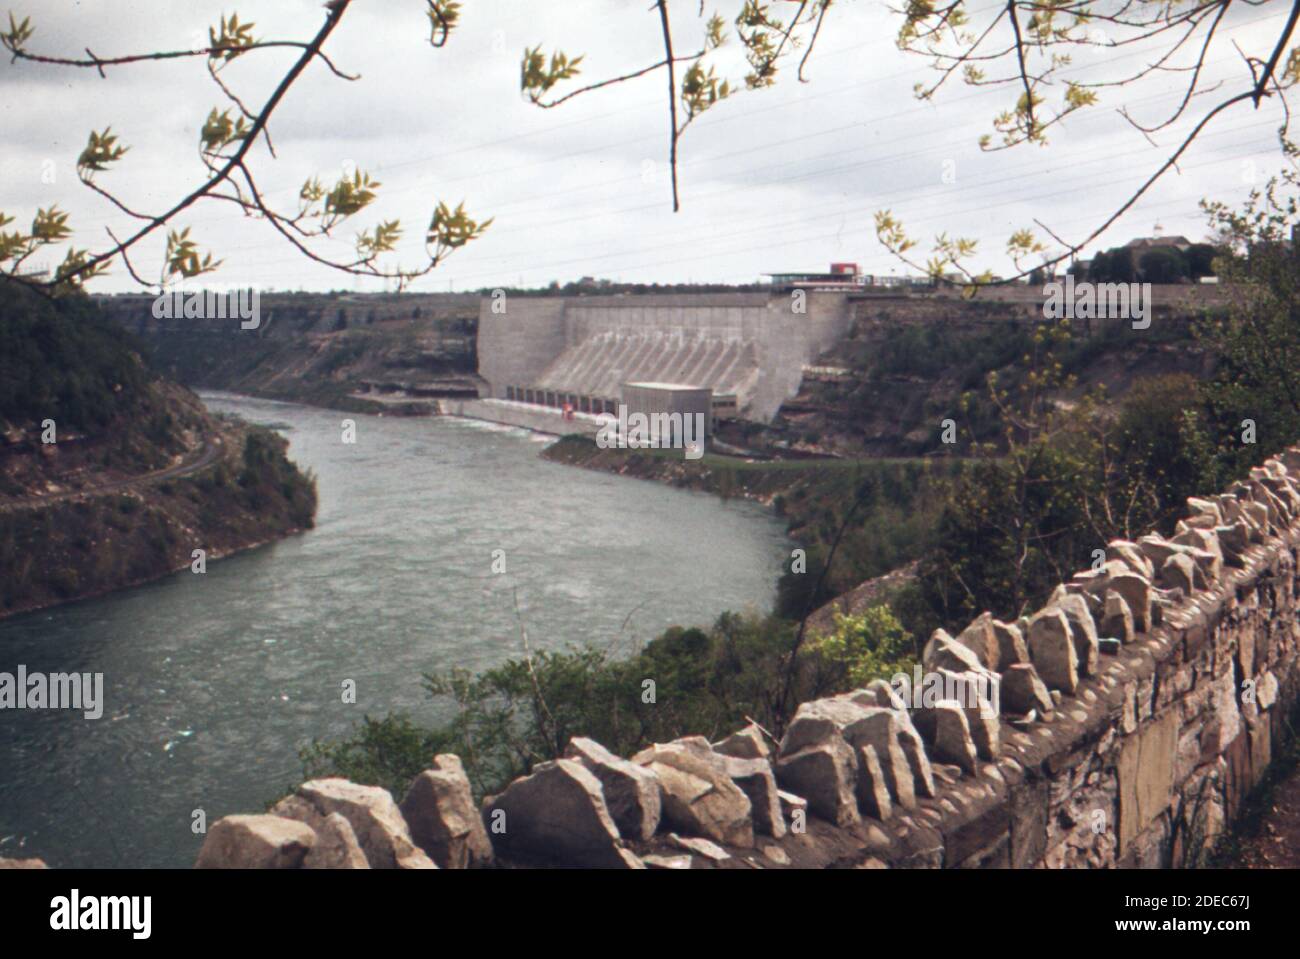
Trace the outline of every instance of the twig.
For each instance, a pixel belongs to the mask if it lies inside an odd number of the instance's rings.
[[[677,157],[679,133],[677,118],[677,102],[674,55],[666,0],[657,0],[656,5],[659,11],[666,57],[669,93],[670,119],[670,167],[673,201],[673,211],[677,213],[680,209],[678,185],[678,168]]]
[[[557,751],[563,748],[563,744],[556,742],[555,738],[558,731],[552,714],[542,692],[536,673],[530,644],[526,627],[518,604],[517,587],[513,587],[512,591],[513,603],[519,625],[525,656],[525,660],[536,700],[545,719],[550,727],[549,731],[544,728],[543,732],[548,742],[554,743]]]

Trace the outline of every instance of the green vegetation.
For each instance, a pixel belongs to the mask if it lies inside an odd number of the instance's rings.
[[[103,594],[122,587],[149,581],[190,566],[193,548],[203,548],[211,558],[313,525],[316,502],[315,479],[299,472],[285,456],[287,442],[275,432],[248,427],[238,453],[200,472],[126,494],[96,497],[84,502],[62,501],[39,508],[0,508],[0,611],[0,615],[43,607],[70,599]]]
[[[0,286],[0,556],[0,616],[111,591],[188,567],[196,547],[215,557],[313,525],[316,502],[315,479],[300,473],[286,457],[287,441],[271,431],[216,422],[192,394],[154,374],[134,351],[134,341],[82,296],[46,299],[17,284]],[[159,483],[146,479],[149,473],[198,458],[219,433],[223,444],[214,463]],[[54,484],[70,490],[114,484],[117,491],[79,501],[54,500],[41,504],[38,498]],[[55,422],[57,443],[41,443],[42,422]]]
[[[1170,246],[1141,250],[1128,247],[1119,247],[1097,253],[1085,270],[1077,271],[1078,278],[1100,283],[1123,282],[1175,283],[1198,280],[1202,277],[1215,275],[1214,259],[1217,252],[1212,244],[1192,244],[1186,249]]]
[[[400,797],[435,752],[450,751],[460,755],[478,795],[490,794],[541,762],[561,756],[571,736],[587,735],[624,756],[647,744],[693,733],[719,738],[752,719],[769,729],[780,728],[780,682],[788,663],[795,625],[773,617],[758,618],[727,613],[711,629],[672,628],[628,658],[589,648],[526,655],[474,676],[462,670],[424,676],[426,689],[435,700],[455,705],[455,718],[441,729],[422,729],[404,715],[365,719],[354,736],[341,741],[318,741],[302,751],[305,776],[342,775],[359,782],[384,786]],[[895,662],[908,669],[911,640],[886,609],[843,621],[834,637],[809,645],[793,662],[798,701],[833,692],[851,677],[893,674]]]
[[[873,433],[887,435],[886,447],[907,456],[969,455],[974,445],[1002,439],[1004,428],[1002,412],[989,396],[986,384],[989,373],[996,372],[1004,388],[1017,389],[1031,373],[1035,351],[1042,349],[1030,324],[994,314],[989,322],[966,326],[947,322],[890,324],[877,337],[858,336],[848,344],[843,360],[854,372],[846,382],[817,385],[811,396],[832,412],[806,429],[811,440],[821,431],[842,434],[871,449],[882,443]],[[1163,317],[1148,330],[1136,332],[1123,323],[1105,324],[1051,345],[1064,374],[1083,378],[1097,371],[1109,371],[1109,377],[1123,384],[1148,377],[1200,368],[1200,350],[1191,320]],[[939,424],[948,418],[962,426],[955,445],[944,444]]]
[[[875,606],[855,615],[836,614],[834,631],[815,638],[811,647],[815,654],[814,661],[831,672],[824,685],[834,689],[861,688],[878,679],[887,679],[900,672],[909,674],[913,664],[913,639],[888,606]]]
[[[141,361],[133,341],[113,324],[105,320],[84,297],[70,297],[51,302],[18,283],[0,280],[0,430],[6,423],[21,430],[37,427],[46,418],[55,418],[60,431],[99,434],[117,420],[137,412],[148,402],[147,387],[153,378]]]

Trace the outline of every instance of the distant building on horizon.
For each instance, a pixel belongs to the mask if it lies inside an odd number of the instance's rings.
[[[1191,247],[1193,243],[1181,234],[1172,236],[1157,236],[1136,238],[1125,244],[1124,248],[1136,251],[1141,251],[1158,248],[1175,248],[1182,251]]]

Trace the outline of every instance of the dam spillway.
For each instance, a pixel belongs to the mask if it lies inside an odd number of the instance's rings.
[[[587,338],[576,346],[565,350],[538,379],[537,386],[545,390],[573,392],[588,396],[618,397],[624,383],[635,380],[688,383],[710,388],[716,394],[738,396],[752,392],[752,385],[758,374],[756,352],[753,343],[740,338],[724,338],[703,332],[655,331],[642,333],[607,330]]]
[[[483,298],[480,304],[478,340],[479,372],[493,398],[557,405],[557,398],[584,412],[599,412],[620,400],[625,383],[647,381],[705,387],[727,402],[741,418],[769,422],[784,401],[798,393],[804,368],[846,335],[851,317],[847,298],[841,293],[811,292],[798,301],[787,295],[759,293]]]

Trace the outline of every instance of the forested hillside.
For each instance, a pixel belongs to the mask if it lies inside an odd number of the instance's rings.
[[[136,341],[83,297],[49,299],[7,283],[0,294],[0,616],[100,593],[153,579],[189,565],[197,548],[211,559],[312,526],[316,502],[315,484],[287,459],[285,441],[275,433],[213,418],[194,394],[148,368]]]

